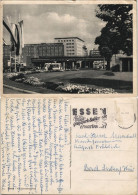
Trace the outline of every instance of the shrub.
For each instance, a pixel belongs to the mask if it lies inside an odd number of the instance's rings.
[[[5,76],[11,80],[16,81],[14,80],[19,79],[24,78],[24,74],[22,73],[10,73]]]
[[[15,80],[16,82],[20,82],[20,83],[24,82],[25,78],[20,78]]]
[[[23,83],[35,86],[43,86],[44,84],[44,82],[41,82],[38,78],[31,76],[33,77],[30,77],[24,80]]]
[[[72,93],[85,94],[87,93],[92,94],[103,94],[116,93],[114,89],[110,88],[103,88],[99,89],[95,88],[91,88],[86,85],[85,86],[73,84],[68,84],[64,86],[59,86],[55,89],[62,92]]]
[[[54,90],[60,85],[53,82],[46,82],[45,85],[46,88]]]

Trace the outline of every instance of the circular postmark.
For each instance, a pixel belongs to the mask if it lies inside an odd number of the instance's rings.
[[[119,121],[118,126],[122,129],[130,129],[132,126],[133,128],[133,126],[136,121],[136,115],[134,112],[133,117],[133,121],[131,118],[129,122],[128,120],[127,123],[122,123],[122,120],[121,123]],[[120,124],[119,125],[119,123],[120,123]]]

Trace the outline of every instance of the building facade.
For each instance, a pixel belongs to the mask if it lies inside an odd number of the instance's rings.
[[[25,44],[25,47],[23,49],[23,54],[27,55],[26,56],[38,57],[42,56],[40,57],[49,56],[47,57],[52,56],[64,56],[64,47],[62,43],[43,43],[39,44]]]
[[[113,71],[128,72],[132,72],[133,70],[133,56],[127,56],[127,55],[122,53],[121,51],[119,54],[114,54],[111,59],[110,66]]]
[[[100,56],[100,51],[97,49],[92,49],[91,51],[90,49],[89,56],[94,57],[92,56],[96,57],[94,56]]]
[[[26,44],[24,48],[23,49],[23,60],[24,64],[26,62],[27,65],[31,63],[31,58],[46,57],[54,56],[56,57],[60,56],[64,56],[64,45],[61,43],[42,43],[40,44]]]
[[[3,45],[3,70],[7,69],[9,64],[10,58],[10,46],[8,45]]]
[[[60,56],[60,57],[64,56],[64,45],[61,43],[42,43],[40,44],[25,44],[25,45],[22,51],[22,55],[20,61],[25,66],[31,65],[31,58],[47,57],[54,56],[56,57]],[[11,47],[9,46],[11,45],[4,45],[3,48],[3,63],[4,67],[8,67],[8,65],[9,61],[15,57],[15,52],[10,52]],[[11,61],[13,64],[12,60]]]
[[[64,56],[87,56],[87,49],[85,45],[83,40],[77,37],[67,37],[63,38],[55,38],[55,42],[58,43],[63,43],[64,47]]]

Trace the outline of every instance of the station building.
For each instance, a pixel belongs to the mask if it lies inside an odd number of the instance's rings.
[[[62,38],[55,38],[55,42],[58,43],[63,43],[64,47],[64,56],[86,56],[88,55],[84,40],[83,40],[78,37],[66,37]]]
[[[128,56],[120,52],[120,53],[115,55],[115,54],[112,56],[111,61],[111,69],[116,70],[122,72],[133,72],[133,58],[132,54],[131,56]]]
[[[62,65],[62,69],[67,70],[65,69],[87,68],[91,68],[91,69],[95,68],[95,62],[98,64],[102,63],[104,65],[105,61],[103,57],[101,57],[99,51],[95,49],[91,50],[89,56],[87,56],[87,49],[84,44],[84,41],[77,37],[67,37],[65,38],[55,38],[56,42],[57,43],[51,43],[29,44],[25,44],[24,48],[23,49],[22,55],[20,59],[21,65],[29,67],[38,67],[43,68],[45,63],[54,63],[54,62],[63,64]],[[125,56],[125,55],[121,53],[119,54],[113,55],[111,61],[111,70],[115,69],[115,71],[125,72],[126,71],[133,71],[133,56]],[[10,52],[11,46],[9,45],[3,45],[3,70],[5,71],[9,69],[13,70],[14,72],[15,62],[15,52]],[[16,57],[16,62],[17,68],[21,66],[19,65],[18,64],[18,57]]]
[[[27,64],[27,65],[31,63],[31,58],[47,57],[54,56],[56,57],[61,56],[59,57],[64,56],[64,45],[61,43],[43,43],[39,44],[26,44],[24,48],[23,49],[23,62]]]
[[[97,49],[92,49],[91,51],[90,49],[89,56],[100,56],[100,51]]]
[[[64,47],[63,43],[41,43],[39,44],[25,44],[24,48],[23,49],[21,59],[21,63],[25,65],[23,66],[30,66],[31,64],[31,60],[32,58],[47,57],[52,57],[50,56],[57,57],[55,56],[59,57],[60,55],[60,57],[64,56]],[[15,52],[10,52],[11,47],[9,46],[11,45],[3,45],[3,64],[4,68],[8,67],[8,65],[11,57],[11,62],[14,63],[14,61],[13,59],[15,55]]]

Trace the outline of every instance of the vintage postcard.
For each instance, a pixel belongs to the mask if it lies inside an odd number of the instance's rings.
[[[115,1],[94,0],[84,1],[13,1],[2,0],[0,4],[0,76],[1,98],[1,117],[0,115],[1,127],[0,131],[1,139],[1,157],[0,194],[52,194],[70,194],[77,195],[81,194],[98,195],[137,195],[137,101],[136,97],[137,91],[137,55],[136,22],[136,1],[131,0],[123,1],[119,0]]]
[[[1,79],[3,95],[8,94],[41,94],[43,97],[45,94],[55,96],[59,95],[66,96],[85,97],[89,95],[92,97],[99,96],[116,97],[136,96],[137,66],[136,53],[137,55],[136,40],[136,1],[81,1],[57,1],[45,1],[39,2],[23,1],[19,2],[15,1],[2,1],[1,6],[2,13],[1,22],[3,23],[1,31],[2,35],[2,61],[3,67],[1,67],[3,73]]]
[[[1,143],[1,194],[68,194],[117,195],[136,195],[137,189],[137,103],[135,98],[106,98],[102,101],[97,98],[69,99],[59,98],[2,98],[2,108],[3,112],[2,116]]]

